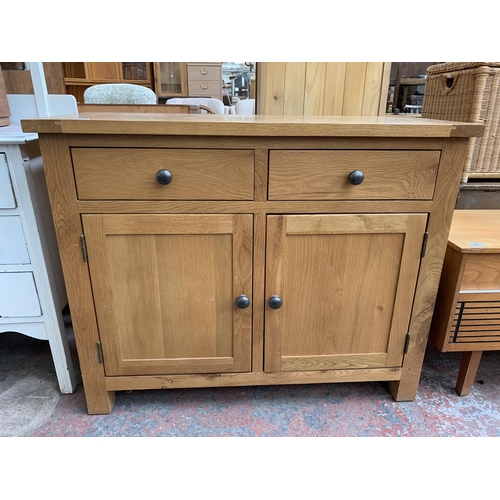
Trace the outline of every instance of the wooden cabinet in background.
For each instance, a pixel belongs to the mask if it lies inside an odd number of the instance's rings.
[[[154,71],[155,89],[156,93],[159,98],[172,97],[185,97],[188,95],[187,64],[186,62],[154,62]]]
[[[293,119],[257,115],[244,121],[232,114],[220,117],[144,114],[119,119],[111,114],[88,113],[77,119],[25,119],[25,129],[39,134],[65,276],[89,413],[109,413],[117,390],[318,383],[385,381],[397,401],[415,399],[442,262],[469,136],[483,133],[481,124],[449,123],[404,117]],[[408,158],[416,170],[398,174],[397,163],[403,167]],[[321,189],[322,179],[334,178],[332,193]],[[301,189],[288,188],[289,181]]]
[[[187,63],[188,75],[188,88],[190,97],[201,97],[216,98],[222,100],[222,63],[212,63],[190,62]]]
[[[83,94],[86,88],[95,84],[110,83],[130,83],[145,86],[149,88],[153,88],[152,71],[152,63],[146,62],[63,62],[64,81],[66,86],[67,93],[74,95],[79,103],[84,103]]]
[[[154,62],[154,69],[155,90],[160,101],[173,97],[195,97],[216,98],[222,100],[222,63],[182,62]]]

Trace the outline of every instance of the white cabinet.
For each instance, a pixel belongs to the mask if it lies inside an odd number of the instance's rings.
[[[61,393],[72,393],[77,386],[61,311],[67,303],[66,294],[46,188],[42,162],[38,146],[37,134],[23,134],[19,126],[0,127],[0,332],[16,332],[49,342]]]

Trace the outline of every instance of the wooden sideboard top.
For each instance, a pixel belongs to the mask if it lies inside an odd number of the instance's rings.
[[[448,240],[450,245],[461,253],[500,253],[500,210],[475,210],[455,210],[451,226]]]
[[[485,128],[483,124],[460,122],[450,122],[406,116],[354,117],[310,116],[227,115],[202,115],[147,113],[109,113],[99,112],[55,117],[24,119],[21,123],[23,132],[77,134],[112,134],[217,136],[312,137],[420,137],[424,138],[439,137],[482,137]]]

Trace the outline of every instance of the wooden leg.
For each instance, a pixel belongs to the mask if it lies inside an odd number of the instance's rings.
[[[482,351],[475,351],[471,352],[464,352],[455,389],[460,396],[465,396],[469,394],[473,384],[474,380],[480,361],[482,355]]]

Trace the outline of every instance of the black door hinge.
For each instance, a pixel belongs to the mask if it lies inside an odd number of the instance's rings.
[[[87,253],[85,237],[86,236],[82,235],[81,234],[80,239],[82,251],[83,261],[86,262],[87,262]]]
[[[421,254],[421,258],[425,257],[428,240],[429,233],[427,232],[424,233],[422,248]]]
[[[101,343],[102,342],[98,341],[97,344],[98,355],[99,363],[102,364],[103,364],[103,355]]]
[[[410,342],[410,333],[407,333],[404,348],[404,354],[407,354]]]

